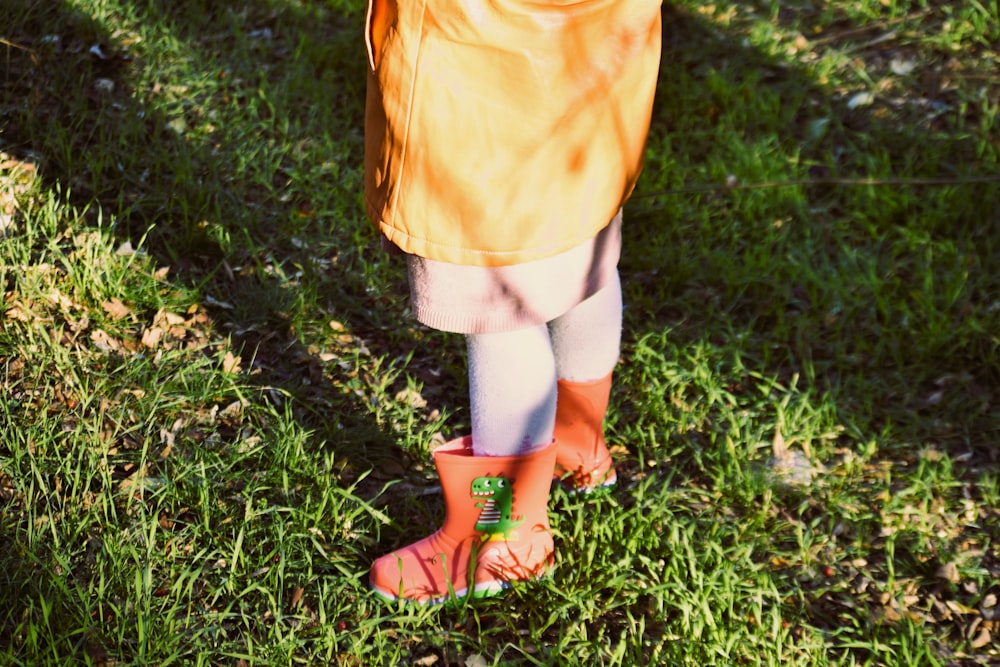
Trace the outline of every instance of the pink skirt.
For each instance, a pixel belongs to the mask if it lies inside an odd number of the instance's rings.
[[[622,215],[620,210],[607,226],[587,241],[557,255],[514,265],[492,267],[454,264],[407,254],[408,273],[413,313],[419,322],[434,329],[465,334],[494,333],[540,325],[555,319],[605,287],[614,276],[620,256]]]

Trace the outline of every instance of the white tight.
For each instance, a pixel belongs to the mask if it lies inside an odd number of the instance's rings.
[[[590,381],[606,376],[617,363],[621,337],[622,301],[620,281],[617,274],[611,283],[566,313],[547,324],[507,332],[467,335],[473,450],[476,455],[519,455],[552,442],[555,417],[557,378],[578,382]]]

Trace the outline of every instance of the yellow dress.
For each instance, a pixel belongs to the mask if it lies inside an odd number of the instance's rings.
[[[407,253],[439,262],[488,267],[514,265],[557,255],[587,241],[608,225],[632,190],[640,171],[659,65],[661,0],[369,0],[367,31],[369,74],[366,114],[365,200],[368,214],[386,238]]]

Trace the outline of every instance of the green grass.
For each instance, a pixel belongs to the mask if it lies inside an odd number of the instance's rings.
[[[359,0],[236,3],[7,0],[0,22],[0,382],[0,665],[637,665],[1000,665],[1000,169],[1000,9],[995,1],[857,0],[734,3],[683,0],[665,7],[664,54],[646,170],[628,207],[622,271],[627,301],[625,343],[607,427],[619,464],[619,487],[601,498],[575,498],[556,490],[550,505],[559,558],[549,579],[518,585],[506,597],[433,610],[388,606],[366,588],[371,560],[434,529],[442,511],[429,450],[468,428],[462,340],[415,326],[407,314],[404,267],[382,253],[360,205],[365,64]],[[806,485],[782,474],[782,451],[808,478]]]

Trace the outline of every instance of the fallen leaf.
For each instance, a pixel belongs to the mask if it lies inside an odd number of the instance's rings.
[[[241,367],[240,358],[232,353],[232,351],[227,351],[222,362],[223,371],[226,373],[235,374],[241,372]]]
[[[132,312],[121,300],[116,297],[114,297],[108,301],[103,302],[101,305],[106,314],[114,320],[120,320],[130,316]]]
[[[243,400],[234,401],[218,412],[217,419],[223,420],[236,421],[240,420],[242,418],[243,410],[245,404]]]
[[[121,353],[123,348],[121,343],[116,339],[112,337],[103,330],[93,330],[90,334],[91,343],[100,350],[107,353],[113,352],[117,353]]]
[[[947,600],[945,603],[948,609],[955,614],[966,615],[974,614],[976,611],[954,600]]]
[[[164,309],[160,309],[153,317],[153,326],[158,326],[166,329],[184,324],[184,319],[182,316],[169,312]]]
[[[66,314],[75,309],[78,310],[83,308],[82,306],[63,294],[60,290],[53,288],[47,296],[52,303],[58,306],[63,313]]]
[[[775,427],[775,433],[772,442],[772,455],[776,461],[783,461],[787,459],[789,452],[782,434],[780,425]]]
[[[989,630],[985,628],[981,628],[974,638],[970,638],[970,646],[974,649],[978,649],[982,648],[991,642],[992,640],[991,634]]]
[[[940,565],[935,575],[940,579],[956,584],[961,581],[961,576],[957,566],[953,561]]]
[[[409,388],[398,392],[395,396],[395,400],[408,406],[415,409],[420,409],[426,407],[427,402],[418,391]]]
[[[10,213],[0,213],[0,238],[2,238],[13,235],[16,231],[16,227],[15,216]]]
[[[15,302],[7,309],[5,319],[27,323],[33,322],[39,319],[37,315],[31,311],[30,307],[20,302]]]
[[[151,349],[156,348],[163,336],[164,332],[162,329],[155,327],[151,327],[144,330],[141,339],[142,344],[146,347]]]

